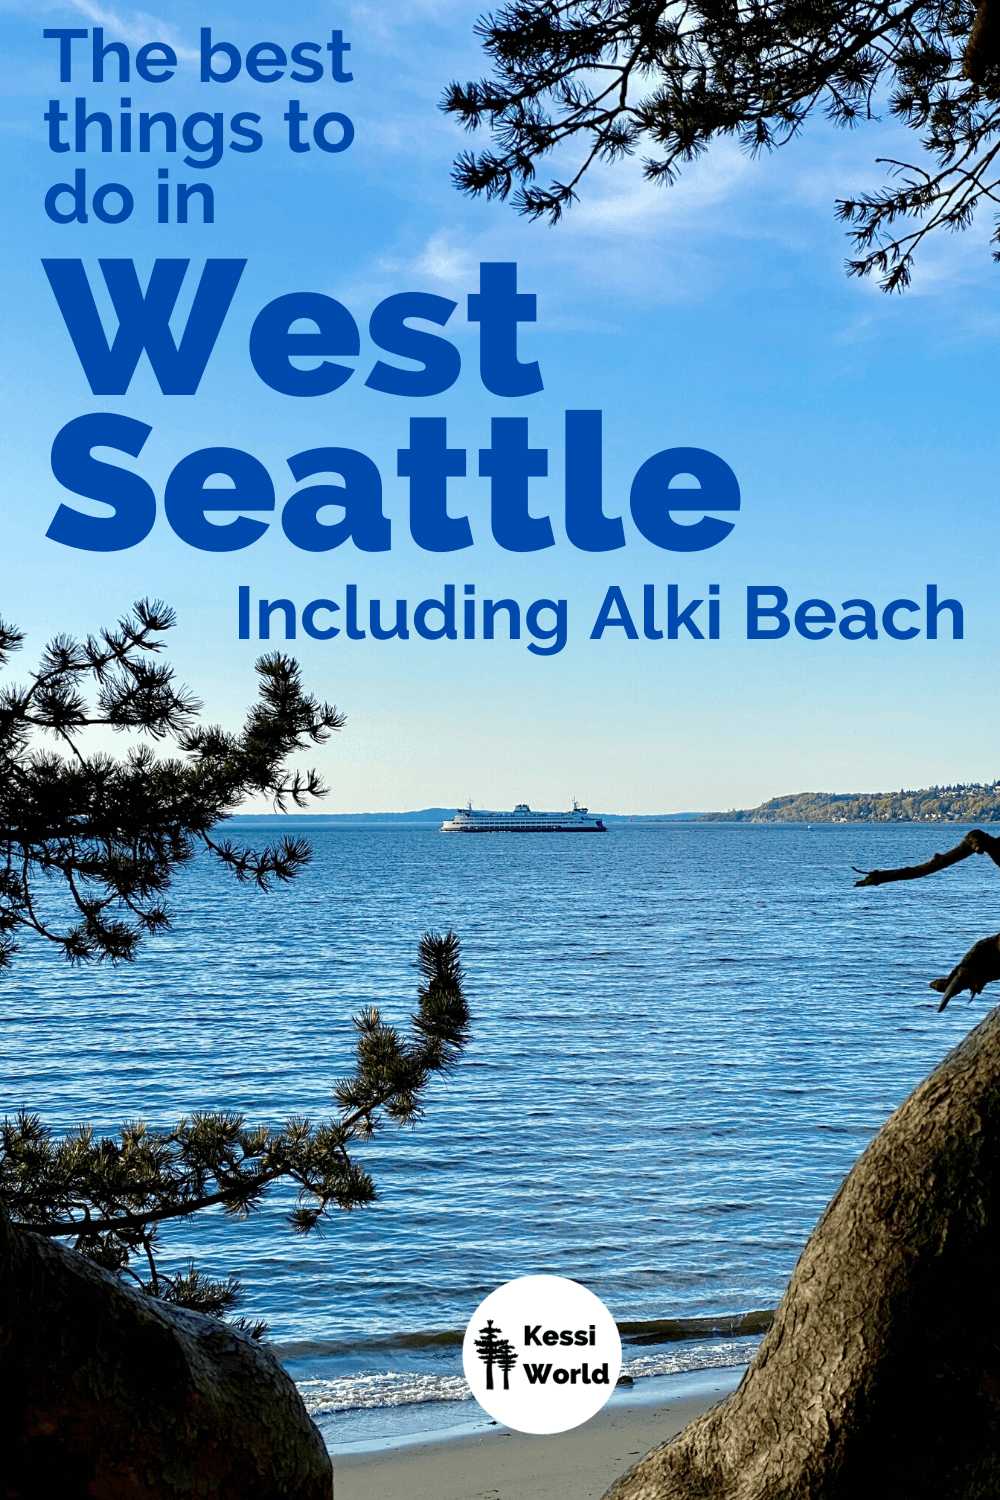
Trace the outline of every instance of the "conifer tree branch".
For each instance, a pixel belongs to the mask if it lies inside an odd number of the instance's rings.
[[[11,964],[18,952],[17,935],[26,930],[58,947],[71,962],[131,960],[144,936],[170,927],[163,899],[175,874],[203,848],[236,876],[263,889],[295,877],[312,856],[306,840],[288,837],[263,850],[237,844],[213,832],[252,793],[268,795],[275,807],[302,806],[326,793],[317,772],[288,768],[291,755],[329,739],[345,722],[338,710],[304,692],[296,661],[277,652],[256,661],[260,694],[237,733],[197,721],[201,705],[164,664],[152,662],[174,622],[173,612],[158,602],[141,601],[116,625],[80,642],[61,635],[50,641],[27,685],[0,686],[0,968]],[[236,1281],[207,1281],[195,1267],[168,1275],[159,1263],[156,1236],[161,1224],[217,1206],[237,1219],[257,1210],[274,1183],[287,1182],[299,1189],[291,1227],[306,1234],[335,1209],[352,1210],[374,1201],[378,1190],[352,1154],[386,1120],[401,1124],[417,1121],[432,1077],[450,1072],[468,1039],[469,1023],[456,938],[425,934],[417,953],[422,982],[408,1038],[382,1023],[375,1008],[359,1016],[355,1071],[338,1086],[339,1116],[316,1125],[293,1117],[281,1128],[247,1127],[239,1114],[200,1111],[165,1132],[126,1120],[115,1137],[97,1138],[86,1125],[57,1143],[35,1114],[5,1120],[0,1135],[0,1200],[15,1221],[48,1238],[69,1238],[80,1253],[165,1299],[219,1316],[231,1312],[240,1298]],[[173,753],[159,758],[148,743],[133,744],[122,756],[87,752],[81,737],[96,726],[173,742]],[[23,646],[23,634],[0,620],[0,667]],[[75,915],[51,910],[50,881],[60,882]],[[38,745],[38,735],[53,735],[63,754]],[[257,1337],[265,1325],[240,1324]]]
[[[61,947],[69,962],[132,960],[143,936],[169,928],[170,916],[161,899],[175,874],[202,846],[242,880],[252,880],[263,890],[293,877],[310,858],[306,841],[291,839],[258,851],[213,838],[210,831],[254,793],[268,795],[277,809],[303,806],[326,791],[316,771],[287,770],[288,757],[310,745],[321,745],[345,723],[342,713],[304,692],[296,661],[277,652],[258,659],[259,697],[238,734],[197,723],[201,704],[186,687],[176,685],[171,667],[152,660],[175,622],[174,612],[158,601],[141,600],[116,625],[80,642],[62,634],[48,644],[27,686],[4,684],[0,699],[0,968],[10,963],[17,950],[16,931],[23,926]],[[157,759],[149,745],[134,746],[121,757],[86,753],[79,738],[96,726],[173,742],[179,755]],[[40,908],[34,891],[38,874],[58,872],[80,918],[74,923],[59,921]],[[0,621],[0,666],[24,643],[22,633]],[[69,756],[35,747],[38,733],[53,735]]]
[[[0,1198],[14,1223],[46,1238],[72,1238],[76,1249],[115,1272],[132,1276],[152,1294],[204,1310],[223,1312],[238,1302],[239,1284],[205,1282],[191,1265],[184,1276],[167,1277],[155,1258],[155,1234],[159,1225],[218,1206],[241,1220],[260,1207],[272,1185],[285,1180],[298,1188],[298,1205],[288,1216],[294,1232],[308,1234],[335,1209],[350,1211],[374,1202],[379,1195],[372,1179],[351,1156],[352,1145],[369,1139],[381,1125],[381,1114],[397,1125],[412,1124],[422,1115],[424,1094],[433,1076],[450,1074],[468,1041],[471,1025],[456,934],[423,934],[416,959],[422,980],[408,1039],[384,1024],[374,1006],[356,1017],[355,1072],[336,1086],[339,1117],[316,1125],[294,1117],[279,1130],[246,1127],[240,1114],[198,1112],[164,1133],[152,1130],[142,1122],[124,1122],[116,1138],[97,1138],[87,1125],[57,1143],[37,1115],[23,1112],[0,1126]],[[152,1279],[146,1284],[129,1265],[133,1255],[146,1259]]]
[[[453,178],[460,191],[510,201],[519,213],[556,222],[576,197],[581,180],[597,161],[615,161],[646,148],[645,178],[667,185],[716,138],[733,135],[752,154],[786,145],[817,110],[842,127],[877,118],[880,107],[917,133],[923,150],[942,170],[935,180],[919,166],[896,165],[906,178],[876,194],[840,199],[838,210],[861,254],[847,263],[851,274],[879,273],[884,290],[902,290],[909,282],[914,252],[929,232],[967,228],[984,198],[993,202],[1000,182],[989,177],[1000,133],[1000,19],[990,0],[822,0],[691,0],[673,5],[657,0],[514,0],[481,19],[475,28],[493,68],[488,78],[450,85],[440,106],[470,131],[486,129],[494,140],[486,150],[459,152]],[[542,158],[561,148],[583,147],[570,174],[543,187],[534,182]],[[892,224],[915,219],[918,227],[900,234]]]

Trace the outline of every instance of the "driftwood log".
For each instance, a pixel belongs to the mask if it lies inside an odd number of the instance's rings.
[[[292,1381],[269,1350],[216,1319],[174,1307],[134,1289],[75,1252],[11,1225],[0,1207],[0,1495],[9,1500],[211,1500],[332,1500],[332,1465],[321,1436],[311,1421]]]
[[[1000,866],[1000,840],[979,829],[972,829],[955,848],[943,854],[935,853],[930,860],[919,865],[888,870],[854,871],[865,877],[855,883],[857,887],[879,886],[888,883],[924,878],[951,867],[973,855],[987,854],[996,866]],[[931,988],[942,993],[941,1012],[956,994],[968,989],[974,998],[990,983],[1000,979],[1000,933],[975,943],[948,975],[929,982]]]
[[[802,1254],[771,1329],[736,1392],[668,1443],[654,1450],[612,1486],[605,1500],[916,1500],[995,1500],[1000,1494],[1000,1013],[993,1010],[895,1112],[856,1164],[831,1202]]]

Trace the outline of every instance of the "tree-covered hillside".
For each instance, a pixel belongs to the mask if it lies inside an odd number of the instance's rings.
[[[1000,779],[988,785],[975,783],[933,787],[920,790],[865,794],[804,793],[773,798],[752,809],[702,814],[700,821],[796,822],[871,822],[950,821],[966,823],[1000,822]]]

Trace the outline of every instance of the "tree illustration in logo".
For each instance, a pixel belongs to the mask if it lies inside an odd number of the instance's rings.
[[[503,1346],[510,1347],[508,1341],[499,1339],[498,1335],[503,1331],[493,1325],[493,1319],[488,1319],[486,1326],[480,1329],[480,1335],[475,1341],[475,1347],[479,1357],[486,1365],[486,1390],[493,1390],[493,1364],[499,1364]],[[507,1387],[506,1370],[505,1372],[505,1388]]]
[[[495,1361],[503,1373],[503,1390],[509,1390],[508,1374],[518,1362],[518,1356],[514,1348],[508,1340],[505,1338],[498,1341]]]

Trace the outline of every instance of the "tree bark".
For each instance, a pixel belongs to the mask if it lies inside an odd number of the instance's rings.
[[[611,1487],[605,1500],[853,1500],[872,1494],[883,1500],[996,1500],[1000,1487],[1000,1008],[991,1012],[894,1113],[842,1184],[806,1246],[768,1335],[735,1393],[650,1454]]]
[[[993,0],[980,0],[973,26],[963,56],[962,72],[964,77],[980,85],[984,84],[1000,59],[1000,25],[998,21],[997,7]]]

